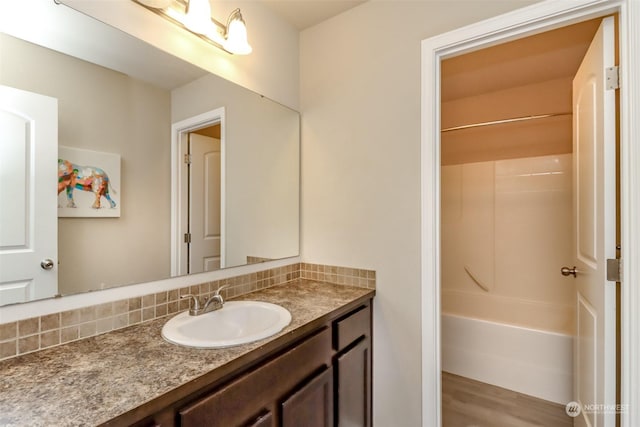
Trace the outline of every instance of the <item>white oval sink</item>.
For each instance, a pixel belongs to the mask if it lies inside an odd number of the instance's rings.
[[[168,321],[162,328],[162,335],[164,339],[172,343],[189,347],[204,348],[221,348],[244,344],[263,339],[276,334],[289,324],[291,320],[291,315],[288,310],[278,305],[259,301],[230,301],[224,303],[224,308],[197,316],[190,316],[188,311],[179,314]]]

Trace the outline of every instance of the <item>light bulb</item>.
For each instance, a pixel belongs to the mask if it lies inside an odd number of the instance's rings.
[[[208,0],[189,0],[186,14],[183,23],[188,29],[196,33],[201,34],[207,33],[211,28],[212,24],[211,17],[211,8]]]

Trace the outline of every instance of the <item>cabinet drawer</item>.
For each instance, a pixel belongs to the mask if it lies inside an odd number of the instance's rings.
[[[287,393],[303,378],[307,377],[320,367],[329,365],[331,358],[330,347],[331,335],[329,327],[323,330],[295,346],[283,354],[271,360],[206,396],[179,410],[180,425],[184,427],[193,426],[219,426],[223,427],[253,425],[269,425],[266,420],[259,419],[260,423],[256,424],[256,420],[261,413],[270,412],[276,400]]]
[[[338,351],[343,349],[360,338],[369,334],[371,329],[371,314],[370,305],[367,305],[350,314],[346,317],[336,321],[334,325],[334,348]]]

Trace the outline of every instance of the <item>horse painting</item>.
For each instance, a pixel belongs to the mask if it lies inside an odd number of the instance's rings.
[[[110,183],[109,177],[105,171],[95,166],[83,166],[74,164],[67,160],[62,159],[58,159],[58,195],[66,189],[67,201],[67,208],[76,208],[73,196],[74,189],[93,193],[95,199],[92,206],[93,209],[101,209],[101,198],[104,197],[108,201],[111,208],[116,208],[116,202],[112,200],[109,193],[110,189],[115,193]]]

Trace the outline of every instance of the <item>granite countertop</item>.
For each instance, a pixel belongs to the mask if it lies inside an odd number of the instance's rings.
[[[374,290],[302,280],[273,287],[241,296],[233,300],[258,300],[276,303],[291,311],[292,321],[283,331],[267,339],[240,346],[222,349],[196,349],[178,346],[167,342],[161,337],[161,328],[170,316],[0,362],[0,426],[73,426],[98,425],[140,406],[189,382],[197,379],[285,336],[361,298],[373,296]]]

